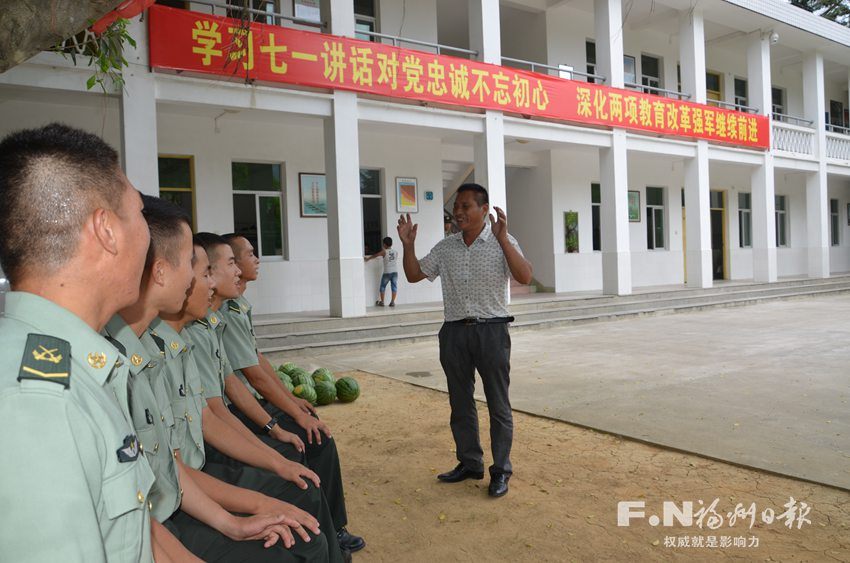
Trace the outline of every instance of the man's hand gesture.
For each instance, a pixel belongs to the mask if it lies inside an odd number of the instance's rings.
[[[403,245],[413,245],[417,234],[418,225],[413,223],[409,213],[401,216],[398,221],[398,228],[397,228],[400,240],[402,241]]]
[[[497,240],[502,241],[506,240],[508,235],[507,220],[504,210],[499,207],[494,207],[498,221],[495,220],[492,214],[488,215],[491,223],[491,229],[493,234]]]

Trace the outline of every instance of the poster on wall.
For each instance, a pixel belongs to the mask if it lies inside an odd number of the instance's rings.
[[[640,222],[640,191],[628,191],[628,216],[630,222]]]
[[[578,253],[579,251],[578,213],[577,211],[564,211],[565,253]]]
[[[324,174],[310,173],[299,173],[299,187],[302,217],[327,217],[327,202],[326,179]]]
[[[418,212],[417,186],[417,182],[416,178],[396,177],[396,184],[397,210],[400,213],[414,213]]]

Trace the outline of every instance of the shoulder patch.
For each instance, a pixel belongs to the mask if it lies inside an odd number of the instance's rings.
[[[241,307],[237,302],[233,301],[228,301],[228,310],[235,313],[241,313],[242,311]]]
[[[16,380],[20,381],[25,379],[50,381],[62,385],[68,390],[70,384],[71,362],[71,351],[70,342],[46,335],[36,334],[28,334],[19,374]]]
[[[116,339],[109,335],[105,335],[106,340],[110,342],[123,356],[127,355],[126,351],[126,347],[120,342]]]
[[[209,324],[205,319],[198,319],[193,323],[204,327],[208,329],[210,325]]]

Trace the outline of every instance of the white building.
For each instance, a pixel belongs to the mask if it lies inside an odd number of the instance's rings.
[[[586,81],[588,73],[609,87],[637,90],[764,115],[770,119],[769,151],[673,136],[653,135],[625,129],[526,117],[501,111],[425,104],[340,90],[329,91],[149,69],[147,21],[135,20],[130,31],[139,44],[125,73],[126,90],[111,97],[85,87],[91,69],[46,52],[0,75],[0,134],[57,120],[98,133],[120,150],[129,179],[144,193],[169,195],[191,209],[197,230],[259,232],[261,278],[247,294],[261,313],[324,310],[340,316],[361,316],[375,297],[380,261],[363,264],[364,247],[374,251],[381,236],[394,236],[397,218],[396,177],[417,179],[419,233],[416,250],[422,257],[443,235],[443,213],[456,187],[470,176],[490,189],[492,202],[507,209],[510,229],[533,264],[538,290],[561,292],[600,290],[608,294],[629,294],[635,287],[678,284],[705,288],[724,278],[772,282],[783,276],[825,277],[850,270],[850,30],[777,0],[569,0],[254,0],[255,8],[270,13],[261,20],[285,27],[391,43],[397,35],[403,48],[458,56],[519,68]],[[327,174],[327,217],[303,216],[300,181],[315,195],[311,174]],[[439,282],[410,285],[400,279],[401,303],[439,301]],[[204,14],[227,14],[222,3],[162,2]],[[565,212],[577,212],[577,242],[565,243]],[[325,28],[291,21],[295,8],[306,18],[320,12]],[[639,203],[630,221],[628,203],[635,196]]]

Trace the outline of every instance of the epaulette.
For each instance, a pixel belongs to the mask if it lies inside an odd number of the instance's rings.
[[[67,390],[70,385],[71,359],[71,347],[69,342],[51,336],[38,334],[29,334],[27,340],[17,381],[26,379],[33,380],[49,381],[63,385]]]
[[[197,324],[203,326],[208,329],[210,326],[208,322],[204,319],[198,319],[194,321],[196,325]]]
[[[236,302],[232,300],[231,300],[229,301],[228,302],[228,310],[235,313],[241,313],[242,311],[240,305]]]

